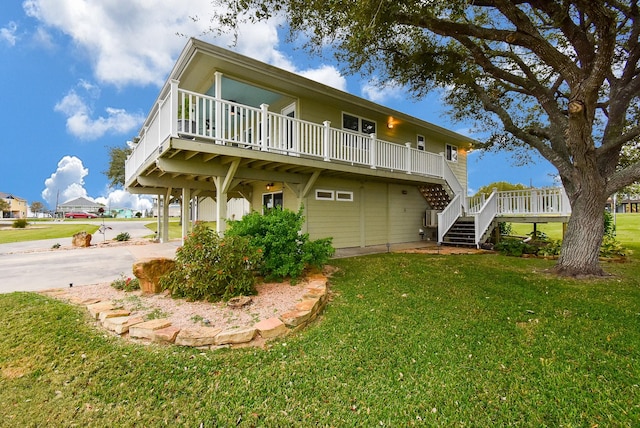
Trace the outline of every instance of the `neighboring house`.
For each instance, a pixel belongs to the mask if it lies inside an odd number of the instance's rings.
[[[304,230],[313,239],[332,236],[335,248],[366,246],[416,241],[425,236],[442,242],[463,213],[479,218],[471,244],[476,245],[489,230],[499,212],[496,194],[486,200],[470,200],[466,197],[467,179],[467,152],[472,148],[474,140],[446,129],[291,73],[192,38],[187,44],[141,129],[139,141],[126,161],[125,176],[127,190],[132,193],[157,195],[161,240],[168,236],[168,209],[160,201],[167,200],[199,201],[213,197],[218,231],[223,232],[230,217],[229,201],[235,198],[245,198],[249,210],[262,212],[270,207],[282,207],[296,211],[303,206],[305,219]],[[556,190],[541,196],[552,202],[526,203],[527,208],[552,206],[553,213],[566,215],[564,192]],[[183,210],[183,237],[187,232],[190,210]],[[516,216],[525,205],[512,203],[508,213]],[[502,200],[511,201],[510,196],[502,195]]]
[[[77,198],[58,205],[56,209],[56,212],[63,215],[69,212],[86,212],[98,214],[98,210],[101,208],[105,209],[105,205],[91,201],[83,197]]]
[[[617,199],[609,198],[606,204],[607,211],[613,212],[611,207],[615,204],[616,205],[615,212],[618,213],[640,213],[640,196],[636,195],[625,195],[622,197],[618,197]]]
[[[9,204],[9,210],[0,212],[3,218],[26,218],[28,209],[27,200],[5,192],[0,192],[0,199],[2,199]]]

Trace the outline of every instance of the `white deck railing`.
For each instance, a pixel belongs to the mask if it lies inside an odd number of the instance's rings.
[[[138,169],[153,156],[157,156],[164,142],[173,137],[198,138],[216,144],[230,145],[292,156],[302,156],[320,159],[329,162],[340,162],[377,169],[382,169],[445,179],[449,185],[456,193],[462,189],[457,179],[447,167],[442,155],[415,149],[407,145],[393,143],[377,139],[375,134],[368,135],[332,128],[329,121],[318,124],[268,111],[268,105],[264,104],[257,108],[188,91],[177,88],[178,82],[174,81],[163,92],[144,125],[139,140],[125,164],[125,180],[129,182]]]

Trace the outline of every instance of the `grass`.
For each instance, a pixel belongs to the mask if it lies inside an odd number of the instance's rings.
[[[640,214],[621,213],[616,215],[616,238],[622,242],[632,242],[640,230]],[[550,239],[562,240],[562,223],[539,223],[536,230],[546,233]],[[525,223],[512,223],[512,234],[521,236],[525,236],[533,231],[533,225]]]
[[[79,232],[84,231],[93,235],[98,229],[100,225],[94,224],[84,224],[81,222],[65,222],[58,224],[39,224],[31,225],[24,229],[15,229],[10,227],[6,228],[0,228],[0,244],[47,239],[68,238]]]
[[[450,256],[410,254],[384,254],[332,261],[339,270],[331,280],[333,298],[319,322],[291,337],[271,342],[269,348],[208,351],[186,348],[131,344],[93,328],[85,311],[33,293],[0,294],[0,407],[4,410],[0,425],[17,426],[365,426],[639,426],[640,418],[640,241],[624,242],[635,251],[630,262],[606,264],[611,277],[588,281],[561,279],[545,273],[553,261],[504,257],[496,254]]]

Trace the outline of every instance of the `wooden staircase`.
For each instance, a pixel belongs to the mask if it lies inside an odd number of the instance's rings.
[[[448,193],[445,189],[441,184],[428,184],[419,187],[418,189],[425,199],[429,204],[433,210],[442,211],[449,203],[451,199]]]
[[[443,241],[443,245],[476,247],[475,238],[475,223],[473,217],[460,217],[449,230],[445,235]]]

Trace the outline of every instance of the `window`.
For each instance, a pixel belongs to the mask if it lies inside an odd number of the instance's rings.
[[[353,192],[341,191],[336,191],[336,201],[353,201]]]
[[[425,149],[425,137],[422,135],[417,135],[417,149],[420,150],[424,151]]]
[[[276,192],[274,193],[269,193],[263,194],[263,213],[270,209],[277,208],[283,208],[283,192]]]
[[[336,201],[349,202],[353,201],[353,192],[347,191],[317,189],[315,192],[315,196],[316,200],[332,201]]]
[[[316,197],[315,195],[316,200],[334,200],[334,192],[330,190],[323,190],[319,189],[317,190],[316,191]]]
[[[447,144],[446,147],[446,159],[449,161],[453,162],[457,162],[458,158],[458,156],[457,147],[452,145]]]
[[[343,129],[361,133],[368,135],[376,133],[376,122],[371,120],[366,119],[345,113],[343,113]]]

